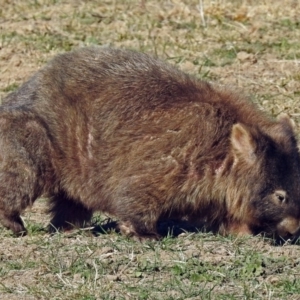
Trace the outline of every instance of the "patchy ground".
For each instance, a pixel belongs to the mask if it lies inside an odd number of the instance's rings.
[[[16,88],[55,54],[80,46],[94,44],[127,47],[152,53],[175,64],[180,68],[201,78],[230,86],[253,99],[264,110],[275,116],[285,111],[295,120],[298,136],[300,132],[300,36],[299,1],[293,0],[255,1],[251,0],[239,1],[204,1],[184,0],[156,1],[100,0],[96,1],[46,0],[25,1],[1,0],[0,12],[0,99]],[[93,234],[87,230],[80,230],[64,234],[49,235],[43,231],[49,219],[45,212],[46,200],[41,200],[25,213],[24,219],[29,229],[29,236],[17,239],[0,227],[0,299],[257,299],[300,299],[300,245],[272,246],[269,241],[259,237],[241,239],[220,237],[202,233],[184,233],[175,238],[167,237],[160,242],[137,243],[113,232],[109,234]]]

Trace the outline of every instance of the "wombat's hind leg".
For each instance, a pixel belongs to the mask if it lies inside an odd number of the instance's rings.
[[[24,226],[24,224],[19,214],[18,213],[10,214],[11,215],[6,214],[2,211],[0,211],[0,221],[3,226],[13,231],[13,233],[19,236],[26,235],[26,231],[27,232]]]
[[[50,199],[50,207],[49,211],[52,215],[52,219],[50,222],[48,229],[51,233],[60,230],[70,230],[74,228],[79,228],[85,226],[90,220],[92,216],[93,212],[82,204],[81,203],[69,198],[65,193],[61,192]]]

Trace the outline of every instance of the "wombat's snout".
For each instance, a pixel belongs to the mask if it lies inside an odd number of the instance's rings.
[[[277,233],[280,239],[282,239],[286,241],[289,240],[296,240],[300,235],[300,219],[299,219],[292,217],[285,217],[277,226]]]

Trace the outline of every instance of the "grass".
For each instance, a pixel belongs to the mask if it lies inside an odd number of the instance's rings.
[[[297,135],[300,133],[300,77],[299,73],[300,45],[300,26],[298,14],[300,7],[297,1],[290,0],[257,2],[249,0],[226,1],[222,0],[203,1],[203,19],[198,0],[166,1],[155,0],[143,1],[114,0],[79,1],[43,0],[27,1],[16,0],[3,2],[0,11],[0,99],[15,89],[55,54],[85,45],[95,44],[125,47],[152,53],[203,79],[230,86],[248,96],[264,110],[275,117],[283,111],[295,119]],[[215,236],[209,233],[184,233],[175,238],[168,236],[158,242],[135,242],[112,231],[95,235],[86,229],[60,234],[48,235],[44,229],[49,221],[45,211],[46,201],[40,200],[24,214],[29,234],[25,237],[15,238],[7,231],[0,227],[0,299],[73,299],[77,300],[116,299],[300,299],[300,245],[286,245],[276,247],[262,237],[239,238]],[[101,224],[101,217],[95,217],[96,223]]]
[[[140,243],[113,233],[95,237],[83,231],[69,234],[56,234],[51,236],[44,234],[35,234],[21,239],[5,237],[9,244],[8,253],[2,255],[2,260],[5,264],[0,271],[2,279],[0,291],[6,294],[32,295],[38,299],[97,299],[265,299],[267,293],[272,293],[274,299],[284,299],[282,296],[300,294],[300,287],[296,277],[299,272],[299,258],[291,259],[290,252],[296,251],[295,246],[287,245],[283,247],[270,248],[268,241],[264,241],[261,237],[238,239],[234,237],[225,238],[202,233],[192,234],[184,234],[177,238],[166,237],[161,242],[150,242]],[[12,278],[21,278],[26,275],[32,277],[22,279],[33,283],[18,284],[11,282]],[[27,254],[20,250],[23,246]]]

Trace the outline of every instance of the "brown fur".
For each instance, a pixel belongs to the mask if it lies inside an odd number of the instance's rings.
[[[58,56],[36,74],[17,91],[7,96],[0,110],[0,219],[2,224],[17,233],[26,231],[19,214],[43,194],[50,195],[50,211],[53,217],[51,223],[52,227],[60,229],[80,226],[89,221],[94,211],[98,210],[116,216],[120,222],[120,229],[127,234],[142,237],[157,237],[157,222],[169,219],[183,219],[196,223],[201,223],[215,232],[239,234],[265,232],[286,237],[298,235],[300,215],[300,183],[299,156],[291,121],[285,116],[273,122],[248,101],[231,93],[194,78],[161,61],[137,52],[110,48],[90,47]]]

